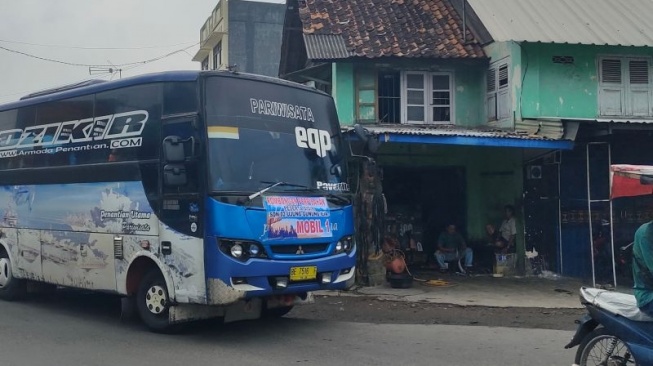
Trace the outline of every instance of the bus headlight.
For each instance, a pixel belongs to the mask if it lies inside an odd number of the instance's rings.
[[[335,250],[335,254],[346,253],[351,253],[355,247],[355,244],[354,239],[352,236],[348,236],[343,238],[336,243]]]
[[[236,258],[240,258],[243,254],[243,249],[241,245],[240,244],[236,244],[232,246],[230,250],[231,255]]]
[[[222,239],[218,239],[218,245],[220,250],[231,257],[241,261],[245,261],[251,258],[267,258],[265,251],[260,243],[245,241]]]
[[[255,257],[259,254],[260,250],[257,244],[250,244],[249,247],[249,254],[254,257]]]

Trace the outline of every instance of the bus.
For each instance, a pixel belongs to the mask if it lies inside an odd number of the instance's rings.
[[[218,317],[226,322],[284,315],[295,305],[310,301],[312,291],[344,289],[352,285],[356,261],[352,200],[347,177],[347,155],[333,99],[329,95],[309,87],[273,78],[227,71],[173,71],[106,82],[87,82],[28,95],[16,102],[0,106],[0,300],[21,299],[29,284],[66,287],[113,293],[130,300],[145,325],[153,331],[168,331],[183,322]]]

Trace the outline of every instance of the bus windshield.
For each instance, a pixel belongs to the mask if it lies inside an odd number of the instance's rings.
[[[210,78],[207,82],[207,123],[210,183],[213,192],[256,191],[268,185],[281,182],[286,183],[274,189],[296,190],[302,188],[340,192],[347,191],[348,187],[344,182],[346,176],[342,142],[333,101],[327,96],[290,87],[281,87],[270,84],[270,91],[267,83],[258,82],[250,88],[246,84],[250,80],[239,80],[237,85],[230,86],[230,78]]]

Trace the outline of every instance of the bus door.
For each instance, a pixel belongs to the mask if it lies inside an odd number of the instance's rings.
[[[185,273],[180,273],[181,276],[198,278],[197,289],[204,289],[203,254],[203,228],[204,224],[203,205],[200,194],[202,183],[200,176],[199,159],[200,153],[196,114],[190,114],[186,116],[163,117],[161,135],[161,177],[162,201],[160,215],[160,254],[163,262],[175,268],[185,268]]]

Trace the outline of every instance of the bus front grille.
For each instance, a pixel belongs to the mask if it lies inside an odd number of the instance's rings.
[[[320,243],[316,244],[310,244],[300,245],[296,244],[288,245],[274,245],[270,247],[271,251],[275,254],[297,255],[308,254],[312,254],[325,252],[328,249],[329,245],[328,243]]]

